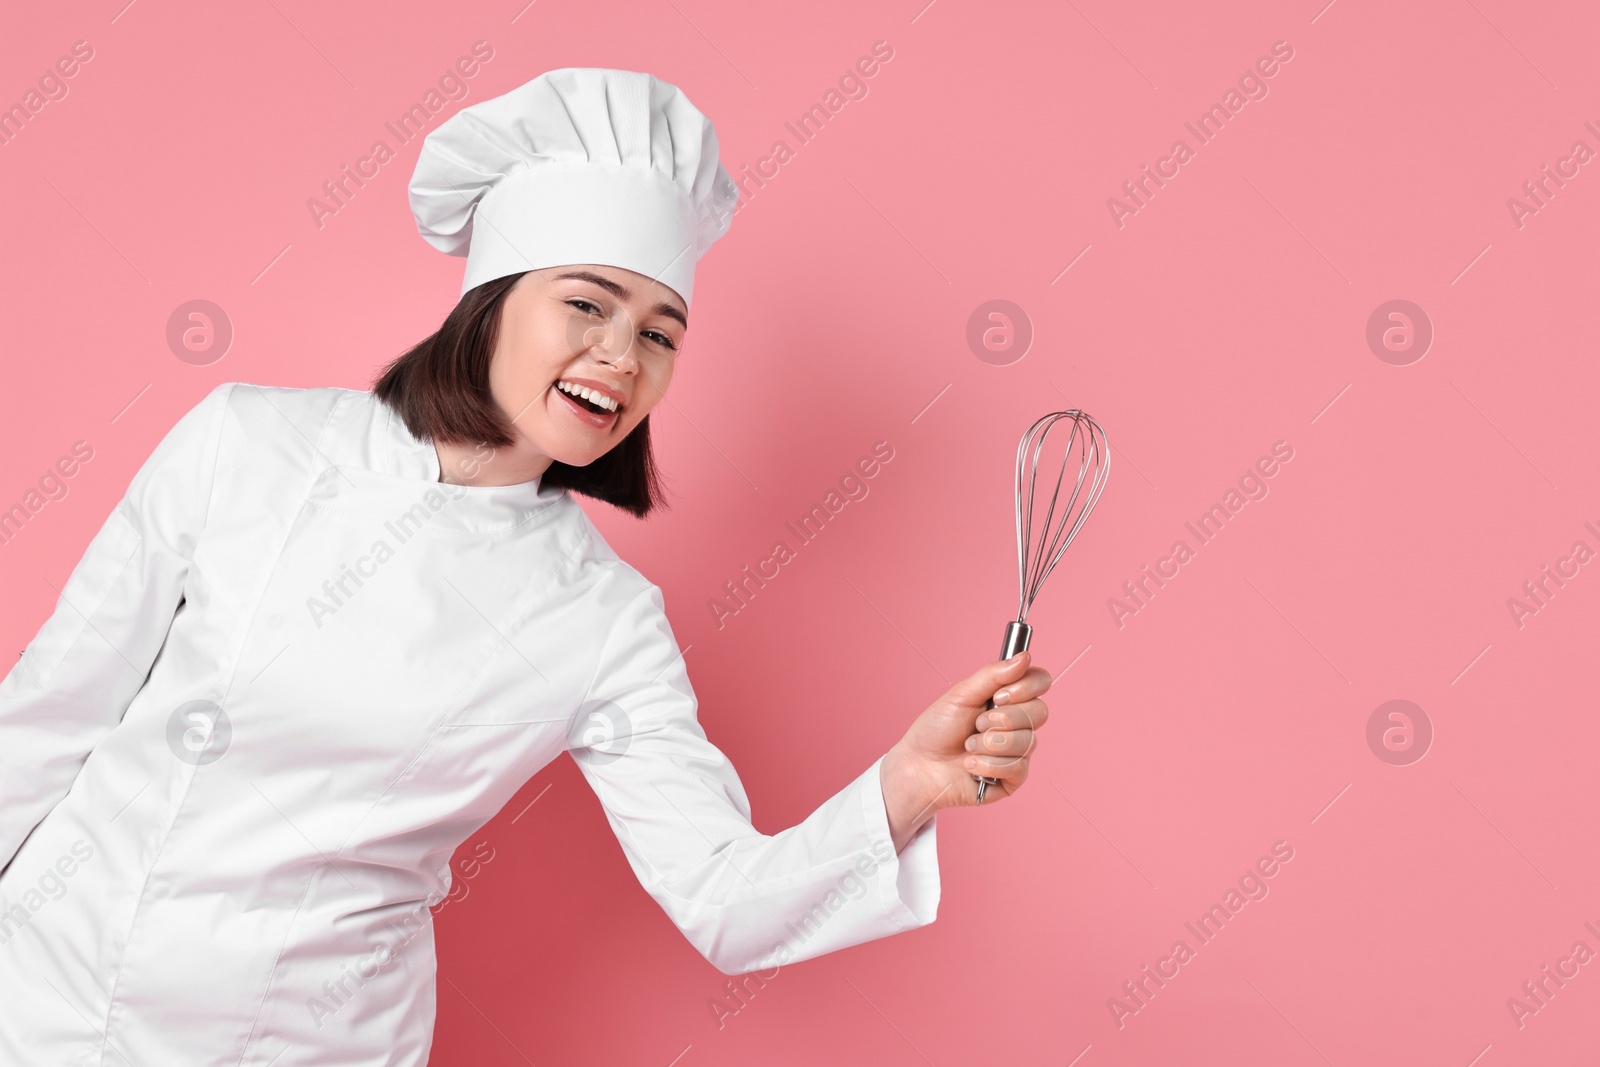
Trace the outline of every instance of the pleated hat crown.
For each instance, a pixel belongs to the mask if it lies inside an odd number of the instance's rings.
[[[568,264],[593,263],[626,268],[664,283],[690,304],[695,264],[730,225],[739,190],[720,162],[715,127],[678,88],[647,73],[603,68],[561,68],[546,73],[505,94],[462,109],[426,136],[409,187],[409,199],[421,236],[441,251],[467,258],[461,293],[508,274]]]

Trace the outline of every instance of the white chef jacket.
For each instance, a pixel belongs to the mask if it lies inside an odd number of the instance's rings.
[[[412,1067],[427,1062],[435,1016],[435,959],[429,907],[449,892],[451,854],[554,756],[572,751],[641,883],[708,961],[730,975],[806,958],[933,922],[940,893],[933,819],[896,855],[889,834],[877,762],[796,826],[769,837],[754,830],[740,778],[696,722],[696,702],[657,587],[616,556],[569,493],[537,484],[479,487],[441,483],[438,453],[370,392],[336,388],[294,389],[225,382],[186,413],[142,467],[68,579],[56,608],[0,686],[0,906],[0,1064]]]

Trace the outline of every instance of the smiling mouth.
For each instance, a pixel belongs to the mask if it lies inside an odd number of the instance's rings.
[[[600,416],[607,416],[619,413],[623,409],[621,404],[597,391],[563,381],[556,381],[555,388],[581,409]]]

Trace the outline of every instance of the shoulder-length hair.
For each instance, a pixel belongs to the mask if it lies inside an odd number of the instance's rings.
[[[398,415],[416,438],[459,444],[482,443],[495,448],[510,446],[515,440],[512,423],[494,400],[489,385],[489,370],[497,338],[503,301],[523,274],[513,274],[486,282],[464,293],[437,331],[388,364],[371,390]],[[541,486],[563,488],[604,501],[641,518],[667,504],[652,451],[648,414],[622,441],[587,466],[572,466],[554,460],[541,479]]]

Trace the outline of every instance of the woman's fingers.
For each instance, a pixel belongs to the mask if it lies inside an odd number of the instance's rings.
[[[979,730],[1028,728],[1036,729],[1042,726],[1048,719],[1048,707],[1043,700],[1035,698],[1015,703],[1009,703],[985,712],[976,719],[976,726]]]
[[[991,698],[996,707],[1010,704],[1016,704],[1042,696],[1050,687],[1053,680],[1048,671],[1038,667],[1030,667],[1020,679],[997,689]]]
[[[950,688],[943,699],[950,704],[966,708],[981,708],[999,689],[1012,687],[1024,683],[1035,670],[1031,665],[1031,654],[1025,650],[1012,659],[992,661]]]
[[[995,706],[979,715],[975,724],[978,731],[965,740],[964,767],[968,773],[997,780],[985,796],[1009,796],[1027,780],[1029,758],[1037,744],[1036,730],[1048,720],[1049,709],[1041,697],[1054,681],[1047,670],[1031,666],[1019,679],[999,687],[991,698]]]
[[[965,743],[966,752],[974,754],[1016,757],[1030,755],[1036,742],[1034,732],[1030,729],[1007,730],[995,728],[971,735]]]
[[[967,755],[963,761],[964,768],[971,774],[999,779],[1014,789],[1027,779],[1029,759],[1022,757],[1001,757],[978,755]]]
[[[973,708],[980,700],[994,704],[976,716],[976,732],[966,738],[962,765],[968,774],[994,779],[996,784],[989,787],[986,800],[1009,796],[1027,780],[1030,756],[1037,744],[1035,731],[1046,722],[1050,711],[1041,697],[1050,687],[1053,680],[1049,672],[1031,665],[1012,681],[996,684],[1019,668],[996,661],[950,691],[955,702]],[[971,800],[976,803],[976,783]]]

